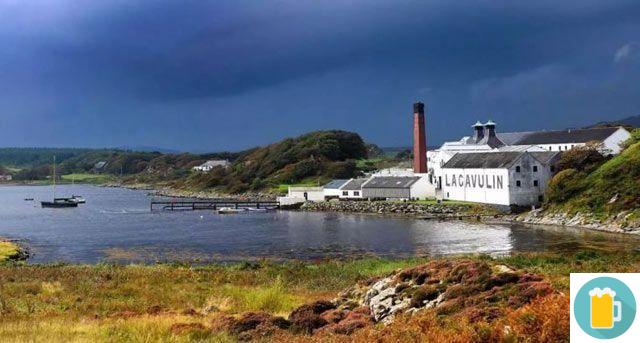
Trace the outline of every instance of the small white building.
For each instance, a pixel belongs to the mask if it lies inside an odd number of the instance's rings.
[[[216,167],[220,167],[227,168],[230,164],[231,163],[227,160],[210,160],[198,166],[193,167],[193,170],[207,172],[211,171],[212,169]]]
[[[453,156],[442,168],[442,198],[450,200],[456,200],[491,204],[527,206],[539,204],[544,200],[543,196],[548,182],[555,172],[554,165],[559,158],[560,152],[531,152],[508,151],[501,152],[460,153]]]
[[[377,176],[373,177],[368,181],[362,185],[362,194],[364,198],[374,200],[378,199],[383,200],[423,200],[432,197],[434,193],[433,186],[429,181],[429,176],[426,174],[415,174],[412,176]]]
[[[340,188],[340,192],[339,199],[363,199],[362,190],[362,185],[366,183],[370,178],[357,178],[355,179],[351,179]]]
[[[324,188],[322,187],[291,186],[289,186],[287,196],[282,197],[278,197],[278,201],[281,205],[285,206],[289,205],[293,205],[310,201],[317,202],[325,200],[324,195]]]
[[[341,189],[346,183],[350,181],[349,179],[335,179],[337,180],[333,180],[328,183],[324,185],[324,196],[325,200],[336,199],[340,198],[341,193],[342,193]]]
[[[0,181],[12,181],[12,175],[8,174],[0,174]]]

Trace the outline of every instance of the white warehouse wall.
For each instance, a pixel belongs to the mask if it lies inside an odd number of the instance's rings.
[[[442,181],[443,195],[444,199],[504,205],[510,205],[509,188],[509,177],[507,169],[454,169],[442,168]]]

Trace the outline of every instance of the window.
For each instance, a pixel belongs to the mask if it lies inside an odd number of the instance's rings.
[[[565,144],[565,151],[569,149],[568,148]]]
[[[549,145],[549,151],[553,150],[552,149],[551,145],[550,147]]]
[[[558,150],[561,151],[562,151],[562,147],[560,146],[558,146]]]
[[[360,194],[360,192],[358,191],[354,191],[354,196],[359,196]]]
[[[449,198],[449,192],[447,192],[446,195],[447,198]]]
[[[344,196],[348,196],[348,191],[343,191],[342,194]]]
[[[516,171],[518,174],[521,170],[521,167],[520,166],[516,166]]]
[[[538,166],[535,166],[534,164],[533,168],[533,172],[537,172],[538,170]]]
[[[539,184],[538,180],[534,180],[533,183],[534,186],[538,186]]]
[[[541,195],[538,196],[538,201],[541,202],[544,200],[543,196]]]
[[[550,166],[550,171],[553,172],[555,171],[555,166]]]
[[[521,187],[521,181],[519,180],[516,181],[516,186],[519,187]]]

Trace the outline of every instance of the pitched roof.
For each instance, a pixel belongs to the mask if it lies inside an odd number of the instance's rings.
[[[610,127],[606,128],[576,129],[553,131],[546,131],[530,132],[514,142],[513,145],[549,144],[576,143],[585,143],[593,141],[603,141],[620,128],[617,127]]]
[[[357,179],[352,179],[348,182],[342,187],[342,190],[360,190],[365,182],[369,180],[368,178],[359,178]]]
[[[442,168],[457,169],[467,168],[482,169],[486,168],[491,169],[500,169],[509,168],[525,154],[529,154],[543,164],[547,164],[554,158],[560,154],[559,152],[551,152],[547,151],[541,152],[506,151],[502,152],[463,153],[459,153],[453,156]]]
[[[558,151],[552,152],[553,151],[537,152],[530,152],[532,151],[528,152],[528,153],[538,160],[540,163],[545,164],[550,164],[553,159],[562,154],[563,153]]]
[[[480,169],[485,168],[508,168],[523,155],[523,152],[516,152],[511,151],[507,152],[494,152],[472,153],[459,153],[454,155],[448,162],[444,164],[442,168],[455,168],[459,169],[464,168],[476,168]]]
[[[374,177],[361,188],[408,188],[412,186],[416,182],[421,178],[416,176],[412,177],[396,177],[391,176],[387,177]]]
[[[338,189],[350,180],[344,179],[335,179],[324,185],[324,188],[327,189]]]

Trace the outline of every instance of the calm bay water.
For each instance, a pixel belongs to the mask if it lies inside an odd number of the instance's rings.
[[[234,215],[219,215],[209,211],[191,211],[177,212],[149,211],[150,197],[143,191],[75,185],[57,187],[57,196],[83,195],[88,203],[72,209],[41,209],[39,200],[51,200],[51,188],[38,186],[0,186],[0,237],[23,240],[31,249],[30,263],[57,262],[89,263],[110,262],[201,261],[233,261],[265,258],[288,259],[309,259],[373,255],[392,257],[404,257],[430,254],[487,253],[508,253],[514,251],[537,251],[574,249],[588,247],[603,249],[636,249],[640,241],[636,237],[561,228],[556,229],[513,225],[492,225],[376,217],[377,216],[279,211],[264,213],[245,213]],[[24,201],[32,197],[36,201]]]

